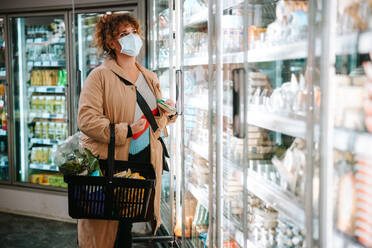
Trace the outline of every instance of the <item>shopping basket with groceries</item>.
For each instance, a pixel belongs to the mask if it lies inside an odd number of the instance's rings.
[[[133,222],[139,222],[148,221],[150,217],[148,210],[150,199],[154,197],[156,176],[152,165],[148,163],[114,160],[115,148],[115,125],[110,123],[110,142],[108,146],[108,160],[99,160],[91,154],[89,150],[85,149],[87,156],[83,155],[74,159],[78,161],[68,160],[69,164],[66,162],[60,167],[60,171],[64,174],[64,179],[68,186],[68,201],[69,215],[73,218],[101,219],[120,220],[127,220]],[[82,164],[84,168],[78,168],[79,173],[71,173],[71,168],[77,169],[72,164]],[[84,151],[79,152],[75,150],[75,154],[82,154]]]

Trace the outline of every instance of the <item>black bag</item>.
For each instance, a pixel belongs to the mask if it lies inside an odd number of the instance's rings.
[[[136,88],[136,90],[137,102],[142,111],[150,125],[154,133],[156,132],[158,128],[159,128],[157,124],[150,108],[145,100],[142,96],[138,91]],[[160,136],[158,139],[162,145],[163,151],[162,158],[163,156],[163,170],[170,172],[169,171],[169,167],[166,158],[170,157],[165,144],[162,138]],[[113,72],[125,85],[129,86],[133,86],[133,84],[127,80],[123,78],[114,72]]]
[[[107,160],[100,160],[100,164],[104,176],[78,176],[80,175],[65,176],[64,180],[68,185],[68,197],[69,215],[73,218],[119,220],[124,220],[132,222],[142,222],[151,220],[149,209],[150,200],[154,197],[155,193],[156,174],[153,167],[150,163],[127,161],[119,161],[114,159],[115,149],[115,125],[110,123],[110,142],[108,146],[108,156]],[[113,177],[114,174],[131,168],[131,172],[137,172],[146,178],[146,180]]]

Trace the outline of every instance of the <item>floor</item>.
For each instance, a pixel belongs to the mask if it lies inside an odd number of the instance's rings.
[[[76,224],[31,217],[17,215],[0,212],[0,248],[64,248],[77,247],[77,239]],[[141,243],[133,244],[133,248],[139,248],[154,247],[150,245]]]

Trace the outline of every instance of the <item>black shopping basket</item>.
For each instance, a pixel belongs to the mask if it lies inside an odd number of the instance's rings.
[[[143,163],[127,161],[114,161],[115,137],[115,125],[110,123],[110,142],[108,146],[108,161],[100,160],[100,165],[108,170],[104,170],[104,176],[97,177],[93,176],[65,176],[64,179],[68,186],[68,200],[69,214],[72,218],[120,220],[127,220],[133,222],[141,222],[151,220],[148,212],[149,202],[155,193],[155,186],[156,176],[153,167],[150,163]],[[142,176],[146,178],[145,180],[135,179],[130,179],[113,177],[113,174],[123,171],[129,169],[133,172],[137,172]]]

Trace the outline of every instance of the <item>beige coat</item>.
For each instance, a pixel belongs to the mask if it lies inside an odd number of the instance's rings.
[[[99,155],[100,159],[106,159],[109,140],[109,123],[116,123],[115,133],[116,137],[115,156],[115,160],[128,160],[128,156],[131,138],[127,138],[127,130],[129,124],[133,123],[135,113],[136,101],[136,93],[135,86],[125,86],[113,72],[113,71],[124,78],[128,78],[126,73],[118,66],[115,60],[107,59],[103,64],[91,72],[85,82],[80,97],[78,115],[78,125],[83,134],[81,140],[83,146],[91,150],[93,154]],[[78,232],[79,246],[82,247],[106,248],[113,247],[116,236],[118,221],[95,220],[81,219],[78,222]],[[161,182],[162,168],[162,147],[158,139],[162,130],[164,130],[166,125],[175,121],[176,117],[170,118],[165,114],[161,108],[159,108],[160,115],[155,117],[159,128],[156,133],[150,132],[151,162],[154,167],[157,179],[156,181],[155,198],[153,208],[153,213],[156,220],[154,227],[154,233],[161,224],[160,213]],[[141,71],[149,86],[157,99],[162,99],[159,83],[156,74],[144,68],[137,64],[138,69]]]

